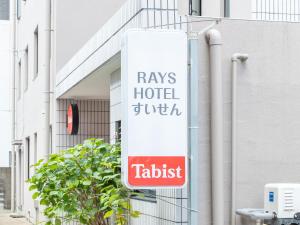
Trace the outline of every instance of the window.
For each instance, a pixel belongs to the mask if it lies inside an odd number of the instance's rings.
[[[120,143],[121,141],[121,120],[117,121],[115,123],[115,141],[116,143]]]
[[[230,17],[230,0],[224,0],[224,17]]]
[[[194,15],[201,16],[201,7],[202,5],[201,0],[189,0],[190,8],[190,15]]]
[[[37,133],[35,133],[34,136],[34,164],[36,164],[38,160],[37,157]]]
[[[132,194],[131,197],[133,199],[144,201],[156,203],[156,190],[151,190],[147,189],[145,190],[135,190],[133,191],[137,194]]]
[[[39,70],[39,33],[38,28],[37,26],[34,32],[34,80],[38,74]]]
[[[49,130],[49,135],[50,135],[49,140],[50,144],[49,142],[49,155],[53,153],[53,144],[52,129],[52,125],[50,125]]]
[[[26,47],[24,57],[24,90],[25,92],[28,88],[28,47]]]
[[[17,4],[16,8],[17,12],[17,19],[20,19],[21,17],[21,0],[16,0],[16,4]]]
[[[20,204],[19,208],[22,209],[22,205],[24,204],[24,191],[23,193],[24,187],[24,156],[21,146],[18,150],[18,162],[17,166],[18,172],[17,178],[18,176],[18,184],[20,185],[19,190],[18,197],[20,200]]]
[[[10,8],[9,2],[11,1],[7,0],[0,0],[0,20],[9,20],[9,6]]]
[[[22,77],[22,70],[21,59],[18,64],[18,78],[17,93],[17,99],[19,100],[21,97],[21,91],[22,81],[21,83]]]
[[[30,177],[30,139],[28,136],[26,139],[26,171],[27,175],[26,173],[27,176],[26,176],[28,180]]]

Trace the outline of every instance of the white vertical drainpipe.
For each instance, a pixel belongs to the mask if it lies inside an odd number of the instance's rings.
[[[220,32],[214,29],[210,29],[206,34],[207,39],[210,49],[210,64],[211,86],[211,137],[212,171],[212,213],[213,225],[224,225],[224,194],[223,155],[223,105],[222,82],[222,67],[221,63],[222,57],[222,40]]]
[[[45,45],[44,54],[45,52],[44,59],[44,91],[44,123],[44,134],[43,157],[47,157],[49,152],[49,148],[50,134],[49,130],[50,122],[50,71],[51,49],[51,0],[46,0],[45,3],[45,25],[44,29],[45,35]]]
[[[232,201],[231,212],[231,224],[234,225],[236,224],[236,172],[236,121],[237,117],[236,110],[236,96],[237,98],[236,91],[237,69],[237,65],[239,61],[244,62],[248,59],[248,55],[246,54],[234,53],[231,59],[232,61],[232,196],[231,203]]]
[[[14,142],[16,137],[15,136],[15,92],[16,86],[15,88],[16,67],[16,17],[16,1],[11,1],[12,5],[10,8],[12,9],[12,17],[11,15],[12,23],[12,34],[13,38],[12,49],[12,79],[11,83],[12,87],[11,92],[11,108],[12,106],[11,113],[11,120],[12,118],[11,125],[11,138],[12,144],[11,149],[11,211],[15,213],[15,193],[16,188],[15,179],[16,181],[15,174],[15,146],[13,143]]]

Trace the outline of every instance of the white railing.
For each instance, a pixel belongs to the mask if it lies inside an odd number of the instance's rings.
[[[258,20],[280,21],[296,22],[300,22],[300,0],[252,0],[252,18]]]

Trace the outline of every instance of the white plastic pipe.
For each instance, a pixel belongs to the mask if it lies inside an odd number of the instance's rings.
[[[223,155],[223,105],[222,82],[222,67],[221,63],[222,57],[222,40],[220,32],[214,29],[210,29],[206,34],[206,35],[210,50],[210,65],[211,87],[211,140],[212,162],[212,215],[213,225],[224,225],[224,194]]]
[[[13,15],[9,18],[12,18],[12,36],[13,40],[12,45],[12,78],[11,82],[12,87],[11,92],[11,122],[11,143],[12,141],[11,150],[11,212],[15,212],[16,207],[15,206],[16,179],[15,174],[15,146],[13,143],[15,140],[15,119],[16,121],[15,114],[15,94],[16,86],[15,88],[16,66],[16,52],[17,54],[16,47],[16,16],[17,18],[16,11],[16,1],[11,1],[12,5],[10,8]]]
[[[44,29],[45,35],[45,39],[44,60],[43,70],[44,74],[44,102],[43,100],[44,108],[44,122],[43,126],[44,134],[43,156],[45,158],[47,158],[49,153],[50,141],[50,83],[51,79],[50,75],[50,71],[51,49],[51,0],[46,0],[45,3],[45,10],[44,14],[45,18],[45,25]]]
[[[237,65],[239,61],[244,62],[248,59],[248,55],[246,54],[235,53],[232,57],[232,192],[232,196],[231,217],[231,224],[234,225],[236,224],[236,121],[237,117],[236,110],[236,97],[237,97],[236,93]]]

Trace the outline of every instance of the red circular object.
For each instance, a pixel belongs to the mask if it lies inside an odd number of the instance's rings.
[[[71,104],[68,106],[67,117],[67,133],[71,135],[75,135],[78,134],[79,122],[79,112],[77,104]]]

